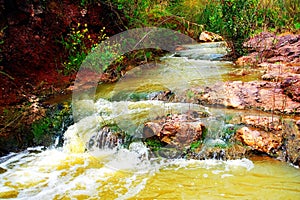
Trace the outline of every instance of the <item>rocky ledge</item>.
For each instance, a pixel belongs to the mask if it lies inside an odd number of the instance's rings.
[[[190,97],[188,100],[186,94],[180,95],[166,100],[173,101],[184,101],[209,106],[218,106],[246,111],[227,124],[231,127],[234,127],[232,133],[225,143],[221,141],[213,140],[210,143],[202,132],[201,140],[195,149],[195,141],[189,141],[190,146],[185,155],[192,158],[202,159],[211,157],[224,159],[241,158],[253,153],[266,154],[272,157],[300,166],[300,56],[300,35],[286,34],[277,36],[271,33],[263,32],[243,44],[249,49],[249,55],[239,58],[235,63],[243,70],[248,68],[251,72],[257,70],[263,74],[256,80],[246,82],[241,79],[241,81],[235,81],[221,82],[209,87],[194,88],[187,91]],[[260,115],[248,115],[246,110],[257,110]],[[163,133],[162,129],[152,129],[156,135]],[[149,121],[145,126],[152,125]],[[200,129],[205,130],[205,125]]]
[[[211,127],[211,116],[192,116],[192,112],[185,114],[173,114],[148,122],[144,123],[143,135],[145,142],[155,155],[171,158],[178,158],[183,157],[197,159],[208,159],[210,158],[228,160],[226,159],[240,159],[255,154],[265,154],[271,157],[300,166],[300,120],[290,119],[285,119],[275,116],[245,115],[238,115],[234,118],[224,123],[222,128],[218,126],[219,130],[212,130],[217,127]]]
[[[249,55],[241,57],[236,61],[236,65],[244,68],[247,67],[251,71],[259,71],[264,74],[257,80],[249,82],[239,81],[220,83],[218,83],[211,87],[193,89],[194,97],[194,102],[202,104],[217,105],[222,105],[229,108],[246,109],[256,109],[268,112],[284,114],[292,114],[296,115],[300,114],[300,35],[288,34],[277,36],[271,33],[263,32],[244,43],[244,47],[248,48],[249,52]]]

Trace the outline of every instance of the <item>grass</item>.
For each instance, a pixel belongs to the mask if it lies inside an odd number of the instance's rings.
[[[277,32],[291,31],[294,32],[299,31],[300,26],[299,21],[300,21],[299,12],[300,4],[292,0],[209,0],[166,0],[162,1],[142,0],[110,0],[114,5],[124,12],[129,22],[129,28],[151,26],[156,26],[169,28],[187,33],[188,32],[189,24],[194,23],[199,25],[203,25],[206,30],[221,34],[223,36],[232,43],[232,48],[235,54],[241,55],[246,52],[242,47],[242,42],[256,32],[260,32],[266,30],[271,30]],[[169,21],[166,19],[175,19],[182,19],[192,23],[184,23],[178,20],[177,24],[173,21]],[[182,24],[185,29],[180,29]],[[163,24],[161,20],[166,20]]]
[[[281,33],[286,31],[295,32],[299,32],[300,28],[300,18],[299,14],[300,10],[300,6],[297,1],[289,0],[107,0],[103,3],[107,5],[112,5],[126,16],[128,29],[153,26],[167,28],[181,32],[197,39],[204,29],[222,35],[227,41],[232,50],[232,54],[237,57],[248,52],[241,46],[245,40],[253,35],[266,30]],[[88,54],[90,54],[100,41],[108,39],[102,29],[98,38],[94,42],[89,36],[88,24],[70,28],[70,33],[60,40],[68,53],[69,57],[64,63],[65,68],[64,72],[67,74],[77,71]],[[103,72],[108,71],[120,75],[122,70],[127,68],[121,64],[125,61],[135,60],[136,56],[134,52],[125,56],[118,54],[117,48],[116,44],[110,44],[105,48],[101,54],[101,58],[94,58],[90,57],[90,60],[97,63],[104,63],[98,70]],[[80,7],[101,2],[96,0],[81,0],[78,6]],[[156,55],[146,51],[142,53],[144,57],[150,60]],[[116,58],[116,54],[119,56],[115,62],[111,63],[112,58]]]

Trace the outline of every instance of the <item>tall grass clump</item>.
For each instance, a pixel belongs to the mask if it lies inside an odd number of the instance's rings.
[[[300,5],[298,0],[211,0],[109,0],[115,5],[124,12],[129,22],[129,28],[152,26],[160,26],[182,31],[187,30],[190,23],[200,24],[204,26],[206,30],[221,34],[231,45],[234,54],[238,56],[246,53],[242,47],[242,43],[253,34],[268,30],[278,33],[286,31],[299,32],[300,26]],[[177,23],[181,19],[189,23]],[[182,25],[186,27],[181,28]]]

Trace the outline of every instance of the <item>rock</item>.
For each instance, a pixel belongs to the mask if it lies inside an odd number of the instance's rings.
[[[296,82],[292,80],[290,84],[286,85],[288,86],[284,88],[284,93],[293,100],[299,102],[300,102],[300,81],[296,80]]]
[[[239,58],[235,61],[235,64],[239,66],[255,66],[258,62],[257,58],[254,55],[254,54],[258,54],[257,53],[253,53],[253,55],[247,55],[249,56],[243,56]]]
[[[202,145],[198,148],[196,152],[188,152],[187,157],[187,158],[192,159],[196,159],[200,160],[207,159],[219,159],[223,160],[234,159],[239,159],[244,158],[250,155],[251,153],[251,148],[247,146],[233,143],[235,144],[230,145],[225,148],[215,147],[211,147]]]
[[[299,156],[300,148],[300,131],[299,124],[300,124],[299,120],[295,122],[289,121],[285,121],[284,125],[283,134],[284,140],[284,144],[282,148],[281,156],[278,158],[280,159],[291,163],[300,167],[300,154]]]
[[[93,135],[89,140],[88,145],[87,143],[88,150],[103,149],[112,149],[118,145],[118,141],[119,142],[124,138],[119,138],[119,133],[113,131],[108,127],[103,127],[100,131]]]
[[[232,82],[218,83],[213,86],[202,89],[195,90],[194,99],[194,103],[214,105],[221,105],[229,108],[246,109],[256,109],[264,111],[271,111],[277,113],[296,114],[300,114],[300,103],[289,97],[284,94],[284,89],[281,88],[279,83],[260,81],[243,82],[239,81]],[[294,91],[293,95],[298,99],[298,89],[296,85],[293,91]]]
[[[4,173],[8,170],[1,167],[0,168],[0,174]]]
[[[200,140],[204,129],[204,125],[200,122],[192,120],[190,117],[182,114],[177,116],[176,114],[153,122],[149,122],[145,123],[143,130],[143,137],[148,138],[153,136],[157,136],[161,142],[167,143],[170,147],[175,147],[181,149],[185,147],[189,147],[191,143]]]
[[[247,119],[244,119],[248,124],[260,128],[258,129],[256,128],[244,127],[238,130],[235,135],[235,138],[243,143],[243,144],[248,146],[255,150],[265,153],[269,154],[269,156],[274,157],[281,160],[289,162],[295,165],[300,166],[300,158],[299,154],[300,150],[300,120],[297,121],[289,119],[286,119],[281,122],[280,121],[280,125],[274,128],[273,123],[267,123],[271,119],[265,116],[259,121],[257,116],[248,116]],[[272,120],[278,123],[280,120],[279,118],[275,118]]]
[[[203,31],[200,35],[199,40],[202,42],[212,42],[223,41],[224,39],[219,35],[211,32],[205,31]]]
[[[248,48],[249,51],[261,51],[265,49],[269,49],[273,47],[274,46],[274,42],[276,38],[276,35],[272,33],[267,32],[263,32],[251,38],[246,42],[242,45],[247,48]]]
[[[242,142],[242,143],[251,147],[256,150],[266,153],[271,153],[275,150],[276,151],[282,144],[283,139],[281,134],[274,134],[272,133],[259,130],[254,130],[247,127],[243,127],[236,132],[236,138]]]
[[[267,73],[269,74],[265,74],[260,77],[264,80],[270,81],[274,81],[277,80],[277,73]]]
[[[274,117],[262,116],[255,116],[252,115],[248,116],[242,116],[242,118],[241,122],[245,124],[250,125],[254,127],[260,128],[264,130],[273,130],[277,131],[282,130],[282,120],[278,117],[272,116]]]
[[[297,120],[296,125],[297,125],[299,130],[300,130],[300,120]]]
[[[299,62],[300,52],[299,46],[300,44],[300,34],[296,35],[292,34],[278,35],[271,33],[263,32],[253,37],[242,45],[249,50],[250,54],[246,56],[239,58],[236,63],[241,66],[250,65],[250,66],[256,63],[258,64],[266,61],[270,63],[282,62],[286,63],[293,62]]]

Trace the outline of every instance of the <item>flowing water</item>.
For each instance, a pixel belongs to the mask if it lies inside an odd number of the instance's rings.
[[[254,157],[247,159],[229,160],[225,161],[213,159],[201,160],[189,160],[178,158],[158,158],[150,156],[150,152],[142,142],[137,141],[131,143],[127,149],[121,146],[122,141],[114,140],[116,145],[112,144],[109,133],[101,130],[101,124],[114,123],[137,139],[142,137],[141,133],[144,122],[169,113],[183,113],[189,110],[209,113],[211,117],[203,121],[209,127],[226,125],[219,116],[225,116],[229,113],[239,115],[237,111],[222,109],[210,108],[188,103],[175,103],[159,101],[155,98],[161,90],[182,91],[192,86],[209,85],[219,81],[226,81],[225,74],[233,68],[233,63],[217,60],[227,52],[222,43],[207,44],[186,46],[186,50],[162,58],[162,62],[154,65],[144,65],[132,70],[116,84],[100,85],[95,100],[83,100],[77,103],[85,115],[65,132],[65,143],[63,147],[55,147],[47,149],[40,147],[30,148],[22,153],[12,153],[7,156],[0,158],[0,198],[27,199],[300,199],[300,170],[294,166],[265,157]]]

